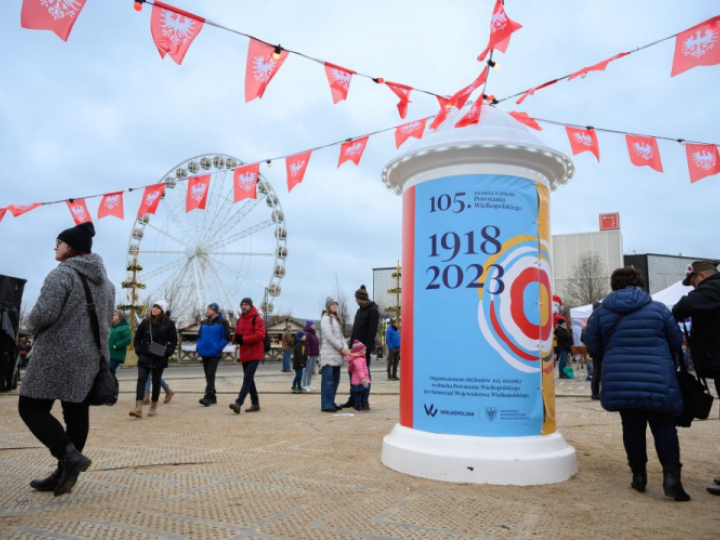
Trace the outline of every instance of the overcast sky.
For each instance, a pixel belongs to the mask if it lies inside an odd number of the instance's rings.
[[[21,0],[0,2],[0,206],[77,197],[157,182],[174,164],[201,153],[223,152],[250,161],[290,153],[401,123],[392,92],[359,77],[353,80],[348,101],[333,105],[323,68],[291,54],[262,99],[245,104],[243,85],[248,39],[205,26],[180,66],[159,56],[150,36],[150,6],[136,14],[130,0],[88,0],[67,44],[51,33],[20,28]],[[177,0],[172,4],[259,37],[361,72],[449,95],[472,81],[483,67],[475,59],[486,44],[493,1],[289,1]],[[290,257],[277,308],[303,317],[318,316],[319,298],[329,293],[335,275],[348,296],[362,283],[372,287],[372,267],[394,266],[400,255],[401,200],[379,181],[384,164],[398,154],[392,132],[371,138],[359,167],[349,164],[337,169],[338,148],[314,153],[303,184],[288,195],[283,163],[261,170],[279,193],[287,221]],[[691,186],[682,145],[660,141],[664,174],[630,165],[623,136],[599,133],[601,163],[588,153],[575,157],[576,175],[569,185],[552,195],[553,234],[597,231],[599,213],[617,211],[621,213],[624,253],[647,252],[720,258],[717,225],[720,177],[709,177]],[[693,26],[718,13],[718,3],[701,0],[599,0],[576,2],[553,0],[507,0],[508,15],[525,27],[514,35],[507,54],[498,54],[502,69],[492,72],[488,90],[499,97],[509,95]],[[720,66],[697,68],[670,79],[674,39],[611,64],[607,70],[539,91],[520,106],[509,100],[500,108],[567,122],[716,143],[720,141],[718,125]],[[24,306],[33,305],[45,276],[55,265],[53,249],[57,233],[73,224],[66,205],[44,206],[16,219],[8,214],[0,224],[0,273],[28,279]],[[112,280],[119,286],[124,276],[127,244],[140,196],[126,195],[124,222],[111,217],[95,222],[98,232],[93,249],[105,259]],[[413,94],[407,120],[435,114],[438,104],[432,96]],[[540,136],[550,145],[571,154],[564,129],[546,125]],[[254,278],[267,283],[270,268]],[[99,200],[87,202],[94,215]]]

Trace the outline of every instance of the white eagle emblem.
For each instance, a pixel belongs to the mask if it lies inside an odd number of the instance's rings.
[[[247,192],[251,191],[255,184],[255,174],[248,172],[237,177],[237,181],[238,187],[242,189]]]
[[[118,194],[114,194],[109,196],[105,198],[105,202],[104,204],[106,208],[111,209],[115,208],[119,203],[120,201],[120,197],[122,197]]]
[[[696,58],[700,58],[713,48],[718,38],[718,32],[717,28],[708,28],[703,33],[700,29],[694,35],[689,37],[683,41],[682,50],[684,56],[692,56]]]
[[[256,55],[253,61],[253,73],[255,80],[262,82],[268,82],[274,73],[276,65],[276,61],[270,56]]]
[[[78,205],[73,205],[69,208],[72,214],[76,219],[81,220],[85,219],[87,216],[85,209],[82,206]]]
[[[494,12],[491,17],[491,33],[494,33],[503,29],[504,29],[507,24],[507,17],[504,11],[501,7],[498,11]]]
[[[72,17],[76,15],[78,11],[83,7],[79,0],[40,0],[40,4],[47,9],[49,14],[56,20],[61,19],[67,16]]]
[[[188,43],[196,32],[195,21],[194,19],[163,9],[161,17],[162,34],[166,37],[176,46]]]
[[[583,145],[587,147],[592,147],[594,144],[592,137],[586,133],[574,133],[573,136],[576,141]]]
[[[692,154],[692,158],[695,165],[700,168],[706,171],[710,171],[715,167],[716,163],[716,156],[712,153],[708,151],[697,151]]]
[[[292,177],[297,177],[300,172],[303,168],[305,164],[305,160],[299,160],[290,164],[290,173]]]
[[[647,161],[653,158],[654,153],[653,148],[650,144],[637,142],[633,144],[634,152],[641,158]]]
[[[401,127],[400,130],[403,133],[411,133],[415,131],[421,127],[421,122],[417,121],[415,121]]]
[[[151,206],[158,198],[160,196],[160,192],[159,191],[155,191],[155,192],[148,193],[145,198],[145,203],[147,206]]]
[[[352,78],[352,73],[338,69],[334,68],[331,70],[331,74],[334,81],[339,86],[348,91]]]
[[[13,205],[16,210],[21,211],[21,212],[26,211],[32,207],[32,204],[17,204]]]
[[[191,187],[191,197],[198,202],[202,201],[203,197],[204,197],[208,187],[207,183],[199,183]]]
[[[357,142],[345,148],[345,154],[349,156],[352,156],[360,154],[363,150],[365,146],[365,144],[360,142]]]

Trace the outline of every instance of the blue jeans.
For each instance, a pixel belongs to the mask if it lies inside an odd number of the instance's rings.
[[[321,372],[321,410],[328,410],[336,407],[335,398],[340,379],[341,371],[341,366],[331,366],[327,365],[322,367]]]
[[[111,359],[108,363],[109,363],[109,367],[111,372],[112,372],[114,376],[118,367],[121,363],[120,361]]]
[[[151,382],[152,376],[152,370],[150,370],[150,374],[147,381],[145,388],[145,393],[149,393],[150,391]],[[160,378],[160,384],[163,390],[167,392],[169,390],[169,386],[164,379]]]
[[[303,373],[303,369],[305,368],[297,368],[293,371],[295,371],[295,375],[292,388],[294,389],[298,388],[298,390],[301,386],[301,384]]]
[[[314,374],[316,363],[318,356],[308,356],[308,361],[303,373],[302,382],[302,387],[310,387]]]
[[[285,371],[290,371],[290,362],[292,351],[283,351],[282,370]]]
[[[564,371],[563,371],[567,363],[568,351],[560,351],[559,354],[559,372],[561,376],[564,376]]]
[[[370,385],[366,388],[362,385],[356,385],[352,384],[351,387],[351,395],[354,400],[354,409],[359,410],[369,408],[369,403]]]

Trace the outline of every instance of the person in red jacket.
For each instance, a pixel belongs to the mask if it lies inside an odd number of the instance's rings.
[[[244,298],[240,305],[242,314],[238,321],[232,341],[240,346],[240,359],[244,374],[243,383],[237,400],[228,406],[238,415],[249,392],[251,400],[251,407],[244,412],[255,412],[260,411],[259,399],[254,379],[256,370],[265,353],[264,344],[266,330],[264,321],[254,306],[251,298]]]

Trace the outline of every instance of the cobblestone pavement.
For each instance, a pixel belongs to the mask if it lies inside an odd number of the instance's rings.
[[[121,400],[115,407],[93,408],[91,432],[86,452],[93,460],[93,467],[81,477],[72,494],[58,498],[29,489],[29,479],[48,474],[54,465],[48,452],[31,436],[16,414],[17,396],[0,396],[0,540],[187,539],[559,539],[624,538],[637,539],[716,539],[720,524],[719,500],[703,491],[713,476],[720,474],[720,429],[716,404],[712,419],[680,432],[684,466],[684,482],[694,501],[676,504],[662,495],[660,466],[651,448],[648,493],[639,494],[629,488],[630,476],[625,462],[618,415],[602,411],[598,402],[589,400],[588,382],[559,380],[558,394],[583,396],[557,399],[560,430],[578,452],[579,474],[564,484],[523,488],[448,484],[405,476],[385,468],[379,461],[382,439],[398,420],[397,382],[383,381],[382,371],[374,371],[373,411],[352,416],[321,414],[318,394],[290,395],[292,374],[280,373],[278,364],[264,364],[259,371],[262,412],[236,415],[227,408],[239,386],[242,371],[235,365],[222,365],[218,376],[219,406],[206,408],[197,404],[205,383],[198,367],[168,369],[166,378],[178,393],[169,405],[160,405],[157,417],[137,420],[126,415],[133,404],[134,370],[121,370]]]

